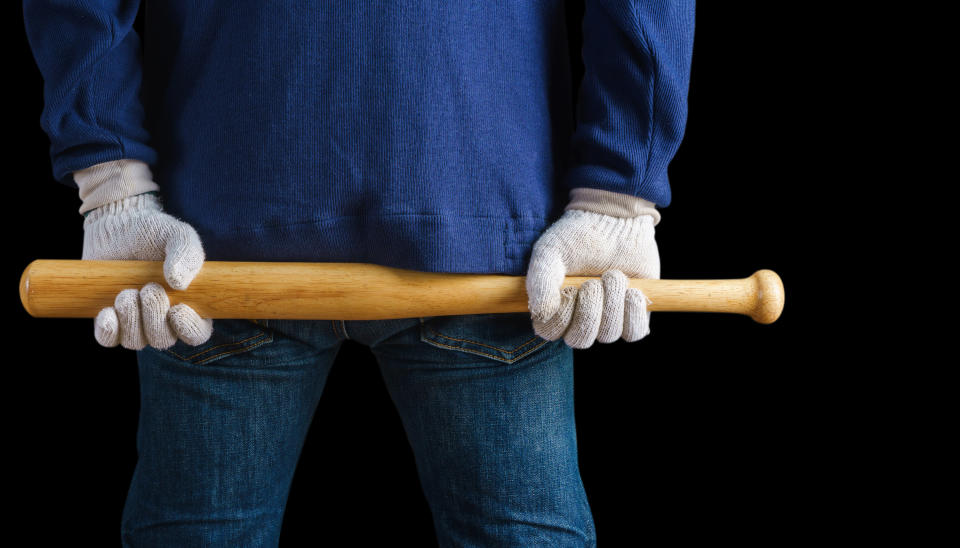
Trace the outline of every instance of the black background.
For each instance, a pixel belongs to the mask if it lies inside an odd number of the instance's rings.
[[[777,323],[762,326],[743,316],[685,313],[654,313],[649,336],[637,343],[598,344],[576,352],[576,404],[581,471],[602,545],[665,538],[676,544],[689,540],[731,540],[747,544],[820,539],[827,529],[843,521],[850,482],[836,480],[852,470],[841,449],[851,435],[834,399],[836,388],[820,350],[828,339],[824,324],[817,321],[816,271],[808,266],[821,234],[810,229],[811,219],[827,215],[817,188],[835,183],[840,174],[822,167],[832,152],[831,132],[822,127],[818,50],[811,46],[829,30],[815,17],[782,3],[701,3],[698,7],[686,136],[670,168],[673,199],[656,231],[664,278],[740,278],[766,267],[779,273],[786,287],[786,308]],[[9,525],[36,532],[51,543],[80,539],[108,546],[118,541],[120,514],[134,464],[139,380],[133,351],[102,348],[94,341],[92,319],[32,319],[12,293],[24,267],[35,258],[80,258],[83,234],[77,192],[52,180],[47,137],[41,129],[42,85],[18,12],[3,18],[11,24],[5,88],[9,96],[6,167],[20,168],[5,187],[7,215],[15,214],[13,252],[4,272],[13,329],[6,332],[5,441]],[[370,352],[347,340],[332,371],[312,425],[290,493],[281,541],[284,546],[316,545],[322,538],[345,533],[365,542],[406,540],[418,546],[435,545],[431,516],[420,489],[410,448]],[[581,75],[579,25],[582,4],[569,3],[575,91]]]

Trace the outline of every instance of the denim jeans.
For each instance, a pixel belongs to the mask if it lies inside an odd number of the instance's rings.
[[[141,395],[137,440],[138,460],[123,510],[121,530],[123,546],[205,546],[256,547],[277,545],[290,484],[313,414],[339,347],[348,338],[367,346],[375,356],[414,453],[417,470],[440,546],[595,546],[594,524],[578,468],[573,398],[573,350],[561,340],[547,341],[534,333],[528,312],[357,321],[215,319],[212,338],[197,347],[180,342],[163,351],[150,347],[137,352]]]

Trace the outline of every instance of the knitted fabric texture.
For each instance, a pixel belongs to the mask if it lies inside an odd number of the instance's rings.
[[[526,281],[529,300],[528,304],[536,333],[549,341],[562,337],[572,348],[587,348],[597,341],[604,343],[612,342],[621,337],[628,342],[634,342],[649,334],[650,313],[646,306],[652,302],[638,289],[627,287],[628,278],[660,279],[660,258],[655,238],[654,217],[648,214],[630,218],[621,218],[584,210],[570,209],[539,238],[534,246]],[[578,288],[574,286],[561,287],[565,276],[600,276],[602,280],[589,280]]]
[[[692,0],[601,0],[585,2],[582,19],[570,19],[564,2],[519,0],[491,2],[359,2],[355,0],[245,2],[241,10],[226,0],[109,1],[27,0],[22,3],[26,35],[43,80],[44,106],[39,123],[50,139],[50,163],[55,180],[73,188],[75,172],[115,160],[139,160],[147,164],[161,190],[165,210],[195,228],[210,260],[365,262],[431,272],[524,274],[534,242],[562,213],[570,189],[584,186],[641,198],[667,208],[671,198],[667,167],[684,136],[696,6]],[[582,80],[574,81],[572,54],[582,58]],[[141,28],[134,21],[147,3],[150,11]],[[572,35],[582,35],[582,48],[571,48]]]
[[[201,318],[192,308],[183,303],[171,307],[164,288],[155,282],[150,282],[141,289],[125,289],[118,294],[113,306],[103,308],[95,319],[95,337],[99,344],[106,347],[113,347],[119,344],[128,349],[140,350],[149,345],[159,349],[166,349],[176,343],[177,339],[181,339],[188,344],[195,346],[207,341],[213,332],[213,320]]]
[[[654,226],[660,223],[661,217],[660,212],[656,210],[656,204],[647,200],[626,194],[613,192],[594,188],[581,187],[570,190],[570,202],[565,206],[565,210],[580,209],[617,217],[635,217],[646,214],[652,216]]]
[[[159,186],[153,181],[152,174],[147,164],[139,160],[123,159],[101,163],[73,173],[74,180],[78,186],[79,193],[82,203],[78,213],[84,214],[103,205],[128,197],[152,191],[159,191]]]
[[[164,279],[172,289],[186,289],[201,268],[205,257],[199,236],[191,226],[164,212],[158,197],[150,192],[109,203],[91,211],[84,219],[83,260],[163,260]],[[113,306],[102,309],[94,322],[96,339],[103,347],[121,344],[126,348],[138,350],[149,344],[161,349],[171,346],[178,337],[195,346],[207,340],[212,332],[212,319],[203,319],[188,306],[182,303],[171,308],[163,286],[153,282],[140,289],[125,289],[118,294]]]

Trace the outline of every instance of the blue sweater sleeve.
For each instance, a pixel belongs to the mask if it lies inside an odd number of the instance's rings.
[[[637,196],[665,207],[672,201],[666,169],[682,139],[685,125],[694,29],[695,0],[587,0],[582,25],[584,74],[577,103],[577,126],[570,143],[570,160],[564,179],[567,188],[589,187]]]
[[[132,28],[141,0],[23,0],[23,13],[27,38],[43,80],[44,107],[39,121],[51,142],[49,151],[54,179],[61,183],[77,189],[71,173],[103,162],[121,159],[138,159],[152,165],[156,160],[156,152],[148,143],[149,136],[143,125],[144,111],[140,99],[142,72],[140,38]]]

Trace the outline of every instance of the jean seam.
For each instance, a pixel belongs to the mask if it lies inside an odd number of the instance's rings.
[[[530,354],[551,341],[545,340],[540,344],[528,350],[522,354],[517,356],[511,356],[510,358],[485,352],[475,349],[459,346],[448,345],[432,339],[425,339],[425,342],[440,347],[463,351],[489,357],[501,361],[507,360],[510,364]]]
[[[262,332],[260,333],[239,341],[235,341],[218,345],[208,348],[187,356],[182,356],[173,351],[168,349],[169,352],[178,358],[184,360],[191,360],[197,358],[197,357],[222,347],[231,346],[244,343],[258,338],[267,336],[267,332]]]
[[[337,326],[337,320],[331,320],[331,324],[334,334],[338,340],[342,340],[344,339],[339,332],[339,330]]]
[[[199,365],[201,365],[222,356],[238,353],[253,349],[263,344],[273,340],[271,333],[264,332],[243,340],[230,343],[225,343],[188,356],[183,356],[168,348],[163,351],[175,357],[180,360]],[[202,358],[197,357],[214,349],[241,344],[246,343],[242,346],[228,350],[209,356]]]
[[[456,338],[438,332],[422,322],[421,322],[423,326],[432,333],[439,337],[454,341],[469,343],[507,353],[514,353],[519,351],[524,347],[537,341],[540,337],[536,336],[512,349],[503,348],[492,345],[485,344],[475,340]]]
[[[273,341],[272,337],[267,334],[263,334],[264,340],[259,340],[240,348],[233,350],[222,352],[213,356],[208,357],[195,362],[196,365],[203,365],[219,357],[229,355],[241,353],[247,351],[252,350],[264,344]]]

